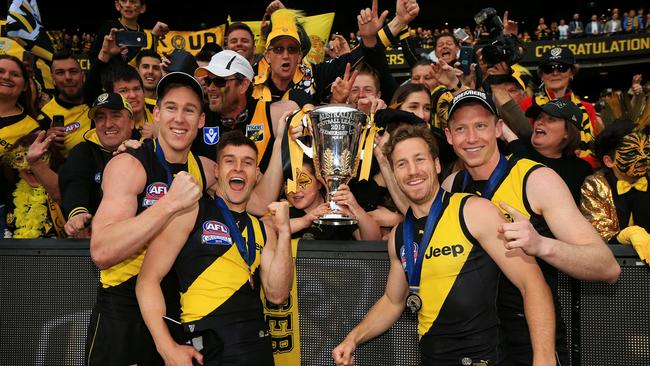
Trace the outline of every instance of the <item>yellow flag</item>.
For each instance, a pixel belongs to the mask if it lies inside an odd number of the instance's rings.
[[[225,24],[223,24],[215,27],[193,31],[176,31],[170,30],[162,41],[159,41],[157,51],[160,54],[164,53],[169,54],[176,49],[184,50],[194,55],[198,53],[205,44],[210,43],[216,43],[222,45],[223,43],[225,28]]]

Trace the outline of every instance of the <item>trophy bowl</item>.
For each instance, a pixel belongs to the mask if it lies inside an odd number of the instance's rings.
[[[314,220],[315,224],[330,225],[353,225],[357,223],[356,218],[344,214],[339,207],[331,198],[341,184],[347,184],[351,178],[356,175],[360,159],[359,142],[367,123],[367,115],[351,106],[342,104],[332,104],[316,108],[310,112],[310,131],[312,135],[313,158],[317,177],[327,189],[327,197],[331,212]]]

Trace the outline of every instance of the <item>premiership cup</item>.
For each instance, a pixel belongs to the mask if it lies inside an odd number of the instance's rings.
[[[320,106],[310,112],[310,129],[312,136],[313,158],[317,177],[325,186],[327,190],[327,196],[331,212],[314,220],[315,224],[334,225],[352,225],[357,223],[356,218],[344,214],[331,198],[341,184],[347,184],[351,178],[356,175],[359,162],[359,142],[367,123],[367,115],[349,105],[337,104]]]

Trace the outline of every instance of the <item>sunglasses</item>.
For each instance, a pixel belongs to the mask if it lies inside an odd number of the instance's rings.
[[[554,72],[556,70],[561,73],[567,72],[570,68],[570,66],[566,64],[559,63],[557,64],[547,64],[543,66],[541,66],[541,71],[546,74],[550,74]]]
[[[269,47],[269,50],[275,54],[279,55],[283,54],[285,50],[289,53],[289,54],[294,55],[300,52],[300,48],[295,46],[289,46],[285,48],[286,47],[281,46],[277,46],[275,47]]]
[[[206,86],[209,87],[214,83],[215,86],[219,88],[224,88],[227,83],[227,81],[234,80],[238,79],[236,78],[223,78],[217,77],[213,78],[207,77],[205,79]]]

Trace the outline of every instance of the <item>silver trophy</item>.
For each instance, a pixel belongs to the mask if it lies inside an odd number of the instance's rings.
[[[344,214],[331,198],[341,184],[347,184],[352,176],[356,175],[359,162],[359,141],[367,123],[367,115],[350,106],[333,104],[319,107],[310,112],[310,128],[313,139],[312,145],[313,149],[313,158],[317,177],[326,187],[331,212],[314,220],[315,224],[334,225],[352,225],[357,223],[356,218]]]

